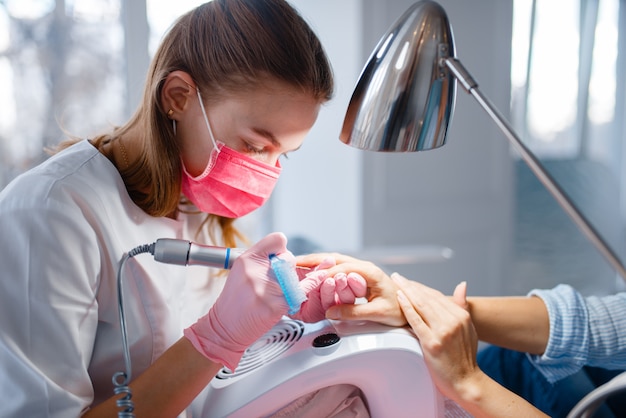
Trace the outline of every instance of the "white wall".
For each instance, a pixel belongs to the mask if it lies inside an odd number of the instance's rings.
[[[338,139],[346,108],[363,63],[361,52],[362,39],[361,32],[361,0],[290,0],[317,33],[326,50],[334,70],[336,86],[335,98],[323,107],[317,122],[300,150],[290,155],[288,160],[283,161],[283,172],[270,203],[272,212],[270,229],[284,232],[288,237],[301,236],[311,240],[325,250],[350,250],[361,247],[361,190],[360,173],[362,156],[360,152],[345,145]]]

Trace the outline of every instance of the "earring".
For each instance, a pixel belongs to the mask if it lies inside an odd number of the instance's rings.
[[[176,135],[176,120],[172,119],[172,123],[174,136]]]
[[[173,109],[170,109],[167,113],[167,117],[170,118],[172,117],[170,116],[172,116],[174,112]]]

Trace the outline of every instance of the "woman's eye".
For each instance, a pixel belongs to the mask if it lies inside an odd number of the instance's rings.
[[[248,143],[245,143],[246,151],[253,154],[261,154],[265,151],[263,150],[265,149],[261,148],[260,149]]]

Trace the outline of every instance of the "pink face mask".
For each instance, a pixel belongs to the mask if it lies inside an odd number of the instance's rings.
[[[281,169],[279,162],[274,167],[238,152],[215,140],[208,119],[199,90],[197,94],[210,137],[214,146],[207,166],[203,173],[196,177],[192,177],[183,166],[182,185],[182,193],[203,212],[231,218],[241,217],[253,211],[263,205],[271,195],[279,176]]]

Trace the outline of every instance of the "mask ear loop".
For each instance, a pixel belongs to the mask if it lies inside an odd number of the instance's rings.
[[[214,138],[210,124],[208,118],[202,99],[199,89],[196,86],[197,97],[198,95],[199,102],[201,109],[209,134],[214,146],[215,151],[218,153],[220,152],[220,148],[218,147]]]

